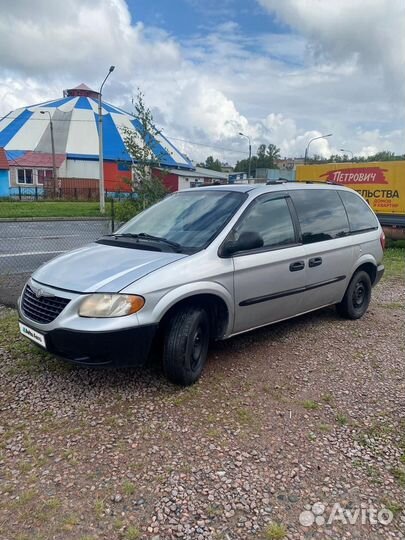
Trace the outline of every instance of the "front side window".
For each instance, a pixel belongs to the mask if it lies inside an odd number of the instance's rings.
[[[146,210],[127,223],[117,231],[117,235],[151,235],[178,243],[185,252],[194,252],[206,247],[220,231],[246,199],[245,193],[216,190],[206,190],[197,188],[191,191],[177,192]]]
[[[342,199],[348,215],[351,232],[358,232],[377,228],[378,226],[377,220],[373,212],[364,200],[354,193],[346,191],[340,191],[339,193]]]
[[[33,170],[31,169],[18,169],[17,172],[17,182],[20,184],[33,184]]]
[[[289,208],[285,197],[279,198],[262,197],[253,202],[234,229],[234,240],[238,240],[243,233],[257,233],[263,240],[263,248],[271,249],[284,247],[296,243],[295,232]]]
[[[291,196],[298,215],[301,228],[303,244],[307,244],[337,238],[349,234],[349,225],[344,207],[337,191],[323,189],[316,190],[308,189],[306,190],[295,190],[291,191]]]

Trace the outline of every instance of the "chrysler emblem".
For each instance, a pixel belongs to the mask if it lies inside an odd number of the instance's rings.
[[[49,293],[40,288],[36,289],[34,289],[31,287],[37,299],[39,299],[43,297],[52,297],[55,296],[51,293]]]
[[[44,295],[44,291],[41,289],[36,289],[35,292],[36,297],[39,299]]]

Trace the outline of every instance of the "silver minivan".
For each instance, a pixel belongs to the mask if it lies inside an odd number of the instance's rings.
[[[360,318],[368,309],[372,286],[377,284],[383,273],[384,234],[375,215],[364,199],[354,191],[341,186],[310,183],[275,183],[268,185],[229,185],[195,188],[174,193],[135,217],[114,233],[83,247],[57,257],[36,270],[25,287],[19,300],[20,331],[37,344],[59,357],[87,366],[124,366],[145,364],[153,344],[161,343],[163,371],[170,380],[181,385],[193,384],[199,377],[205,364],[210,341],[222,339],[335,304],[339,315],[351,319]]]

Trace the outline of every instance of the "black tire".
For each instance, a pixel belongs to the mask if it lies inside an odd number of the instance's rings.
[[[203,308],[190,306],[182,309],[176,312],[171,319],[166,329],[164,337],[163,364],[163,370],[166,376],[171,382],[184,386],[192,385],[199,379],[206,361],[210,339],[209,330],[209,321],[207,313]]]
[[[355,273],[350,282],[343,298],[342,302],[336,305],[336,309],[340,316],[353,320],[361,318],[366,312],[370,303],[372,286],[369,274],[364,271],[359,271]]]

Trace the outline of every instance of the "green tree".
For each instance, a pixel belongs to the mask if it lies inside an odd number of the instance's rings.
[[[154,123],[153,116],[151,110],[146,106],[143,93],[139,90],[136,98],[133,102],[134,110],[134,116],[138,119],[139,123],[136,130],[125,127],[122,128],[124,143],[132,159],[132,185],[134,197],[123,202],[117,206],[117,217],[119,221],[126,221],[144,209],[154,204],[163,198],[167,192],[162,180],[166,171],[162,168],[161,163],[163,156],[158,155],[152,150],[154,139],[159,133]]]
[[[265,144],[260,144],[256,152],[256,156],[252,156],[251,161],[251,171],[254,176],[257,168],[265,168],[278,169],[277,161],[280,157],[280,149],[276,145],[272,144],[267,145]],[[234,171],[237,172],[248,172],[249,159],[243,159],[236,163]]]
[[[368,161],[392,161],[398,159],[394,152],[393,152],[385,150],[383,151],[377,152],[377,153],[367,158]]]
[[[222,168],[222,164],[221,163],[218,159],[214,159],[213,156],[208,156],[205,161],[197,164],[197,167],[201,167],[206,168],[212,170],[221,172]]]
[[[280,150],[277,146],[273,144],[269,144],[266,151],[266,156],[268,160],[269,165],[272,165],[268,168],[278,168],[277,163],[276,163],[279,158],[280,160]]]

